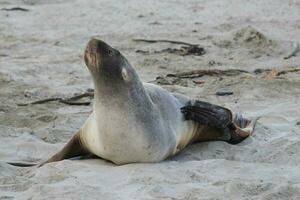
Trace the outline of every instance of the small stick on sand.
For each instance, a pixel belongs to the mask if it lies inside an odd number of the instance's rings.
[[[284,59],[288,59],[294,56],[296,56],[296,54],[300,51],[300,47],[299,43],[293,43],[294,48],[292,52],[286,56],[285,55]]]
[[[226,96],[233,95],[233,92],[224,92],[221,91],[214,93],[218,96]]]
[[[282,70],[278,72],[278,76],[284,74],[289,73],[300,72],[300,68],[290,68],[292,69]]]
[[[175,73],[172,74],[168,74],[164,77],[157,77],[156,80],[150,81],[148,82],[150,83],[157,82],[158,78],[160,79],[171,78],[178,78],[182,79],[187,78],[191,79],[201,77],[206,75],[209,76],[215,76],[219,77],[226,76],[235,76],[243,74],[247,74],[253,78],[256,76],[254,75],[263,74],[267,74],[263,77],[269,80],[269,78],[273,79],[280,76],[281,75],[289,73],[293,73],[300,72],[300,68],[291,68],[289,69],[282,70],[268,69],[255,69],[253,72],[240,69],[232,69],[222,70],[218,69],[204,70],[193,70],[185,72]],[[194,83],[198,85],[197,80],[194,80]]]
[[[174,44],[179,44],[189,46],[200,46],[197,44],[193,44],[185,42],[180,41],[168,40],[160,39],[156,40],[140,39],[133,39],[133,41],[140,42],[155,43],[162,42]]]
[[[59,100],[59,102],[69,105],[78,105],[76,106],[85,105],[89,105],[92,103],[90,101],[82,102],[71,101],[63,100]]]
[[[20,106],[24,106],[36,104],[41,104],[53,101],[57,101],[68,105],[90,105],[91,103],[90,101],[84,102],[76,102],[76,100],[86,97],[94,97],[94,95],[93,91],[89,91],[81,94],[72,96],[73,97],[66,98],[56,97],[52,98],[48,98],[36,101],[35,101],[28,103],[21,103],[16,105]]]
[[[214,70],[194,70],[187,72],[178,73],[174,74],[168,74],[165,76],[170,77],[188,78],[194,78],[201,77],[205,75],[212,76],[233,76],[238,75],[244,73],[251,73],[249,72],[244,70],[236,69],[221,70],[217,69],[212,69]]]

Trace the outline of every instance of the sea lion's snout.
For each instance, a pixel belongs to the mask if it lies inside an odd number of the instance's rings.
[[[103,41],[94,38],[90,40],[87,45],[84,54],[84,59],[87,66],[90,70],[94,71],[97,67],[100,61],[100,58],[98,54],[99,52],[99,43]]]

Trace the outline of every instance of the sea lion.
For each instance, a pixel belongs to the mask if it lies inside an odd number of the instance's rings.
[[[134,69],[124,56],[117,50],[100,40],[94,38],[89,41],[85,50],[84,57],[85,62],[94,82],[94,100],[93,111],[84,124],[68,143],[64,146],[62,150],[40,165],[69,158],[91,154],[110,161],[118,165],[137,162],[148,163],[161,161],[179,152],[189,144],[195,142],[221,140],[234,144],[240,142],[250,135],[254,129],[255,121],[251,121],[244,118],[239,115],[234,115],[229,109],[198,100],[194,100],[181,94],[170,93],[164,89],[156,85],[148,83],[143,83]],[[16,165],[23,166],[19,163],[10,163]]]

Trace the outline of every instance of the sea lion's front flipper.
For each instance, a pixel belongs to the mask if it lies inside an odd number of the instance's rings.
[[[223,129],[227,127],[232,121],[232,115],[231,111],[226,108],[208,103],[203,101],[193,100],[194,101],[189,101],[185,106],[181,108],[181,111],[184,115],[186,120],[190,120],[197,121],[198,123],[219,129]]]
[[[63,148],[63,149],[54,155],[49,159],[43,162],[39,165],[39,167],[42,166],[47,163],[54,162],[66,159],[75,157],[80,156],[88,155],[90,153],[85,149],[80,140],[80,134],[81,130],[79,130],[71,139]]]
[[[7,162],[7,164],[8,164],[19,167],[31,167],[39,165],[39,163],[32,163],[34,162],[30,163],[32,162],[18,161],[10,161],[12,162]]]
[[[80,140],[80,134],[81,130],[79,130],[63,148],[62,150],[57,153],[47,160],[41,163],[34,163],[19,161],[7,162],[7,164],[20,167],[29,167],[36,166],[40,167],[47,163],[59,161],[65,159],[71,158],[79,156],[85,156],[90,154],[83,146]]]

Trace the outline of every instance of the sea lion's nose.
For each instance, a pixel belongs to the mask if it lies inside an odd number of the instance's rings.
[[[88,41],[84,54],[84,59],[86,64],[90,69],[100,67],[98,66],[101,61],[101,58],[106,55],[106,54],[110,48],[110,46],[108,45],[103,41],[97,38],[93,37]]]
[[[100,51],[100,50],[103,45],[104,44],[105,44],[102,40],[95,38],[91,38],[87,44],[85,51],[85,54],[95,54]]]
[[[98,39],[94,38],[90,39],[86,47],[84,54],[84,59],[87,66],[92,69],[93,68],[95,68],[97,63],[96,64],[97,57],[97,53],[99,50],[99,45],[102,41]]]
[[[106,43],[103,41],[97,38],[93,37],[89,40],[89,41],[87,45],[87,48],[89,51],[93,51],[91,52],[99,50],[101,47],[105,47]]]
[[[100,40],[93,38],[91,39],[90,39],[87,45],[86,50],[87,51],[91,53],[92,52],[96,50],[99,42]]]

